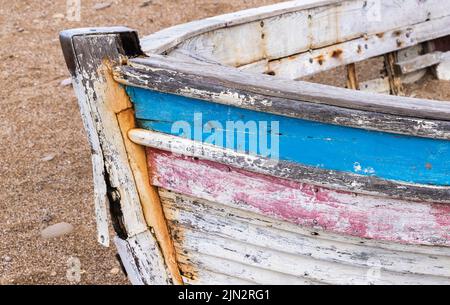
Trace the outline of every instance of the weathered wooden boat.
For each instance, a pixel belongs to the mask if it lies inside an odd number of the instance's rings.
[[[170,28],[139,40],[136,32],[126,28],[79,29],[62,32],[61,41],[91,145],[95,188],[95,201],[100,243],[109,245],[107,206],[117,235],[114,240],[130,280],[138,284],[450,284],[450,103],[401,96],[402,84],[419,80],[428,71],[434,70],[441,79],[449,76],[450,1],[432,0],[347,0],[304,0],[284,3],[211,18]],[[348,89],[297,80],[337,67],[345,67]],[[360,83],[355,74],[356,64],[381,56],[385,63],[385,77]],[[375,93],[389,90],[392,95]]]

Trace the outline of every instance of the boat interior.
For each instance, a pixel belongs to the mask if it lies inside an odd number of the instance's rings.
[[[448,77],[448,64],[441,64],[450,61],[450,27],[450,3],[435,0],[425,1],[404,1],[400,6],[396,1],[384,0],[353,0],[347,1],[325,0],[310,0],[306,1],[293,1],[227,15],[215,17],[171,28],[142,39],[143,50],[150,54],[163,54],[173,58],[191,61],[199,61],[235,67],[242,71],[265,74],[291,80],[303,80],[364,91],[397,95],[405,95],[404,86],[419,81],[430,71],[442,80]]]

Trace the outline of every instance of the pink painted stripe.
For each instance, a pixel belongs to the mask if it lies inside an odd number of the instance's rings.
[[[450,246],[450,205],[410,202],[343,192],[244,171],[209,161],[199,160],[149,148],[147,152],[152,184],[172,191],[223,204],[244,205],[261,214],[293,223],[303,227],[363,238],[402,243],[441,246]]]

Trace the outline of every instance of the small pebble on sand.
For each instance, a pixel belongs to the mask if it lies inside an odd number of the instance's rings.
[[[111,6],[113,4],[110,2],[102,2],[104,3],[99,3],[95,4],[93,8],[96,10],[102,10],[107,8]]]
[[[60,84],[61,87],[65,87],[73,85],[72,84],[72,80],[71,78],[67,78],[63,80],[62,80]]]
[[[62,222],[57,224],[50,226],[46,228],[41,231],[41,237],[45,239],[49,239],[63,236],[72,233],[74,229],[73,225],[72,225],[68,223]]]
[[[54,160],[54,158],[57,156],[54,154],[49,154],[40,159],[43,161],[48,162]]]
[[[65,15],[60,13],[56,13],[58,14],[54,14],[53,17],[52,15],[53,19],[64,19],[65,17]]]

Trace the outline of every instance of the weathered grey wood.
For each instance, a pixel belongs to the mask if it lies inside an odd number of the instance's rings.
[[[316,7],[324,6],[335,3],[341,2],[341,0],[302,0],[298,1],[289,1],[277,4],[245,10],[233,13],[217,16],[180,25],[175,26],[161,31],[145,37],[141,40],[142,50],[149,54],[161,54],[169,51],[181,43],[193,37],[221,28],[235,26],[246,23],[252,22],[256,20],[268,18],[301,10],[305,10]]]
[[[334,189],[371,195],[417,201],[450,203],[450,187],[439,187],[415,184],[399,183],[374,177],[363,176],[309,167],[285,161],[276,161],[261,157],[237,152],[209,144],[202,143],[183,138],[141,129],[135,129],[129,131],[129,136],[132,141],[138,144],[179,154],[199,158],[224,164],[254,172],[330,188]]]
[[[166,269],[163,261],[161,260],[159,246],[155,239],[149,231],[145,231],[124,241],[118,237],[114,239],[117,249],[130,281],[134,285],[157,285],[168,284],[169,282],[163,278],[166,273]]]
[[[450,61],[450,52],[440,52],[438,51],[430,53],[411,59],[412,60],[397,62],[396,66],[399,72],[404,74],[414,72],[421,69],[427,68],[431,66],[436,65],[442,62]]]
[[[269,281],[285,284],[292,280],[292,276],[297,278],[296,282],[306,284],[322,283],[335,284],[414,284],[449,283],[450,279],[446,266],[450,256],[430,257],[432,253],[420,254],[415,252],[415,247],[403,247],[404,251],[384,250],[361,243],[354,245],[343,243],[337,239],[322,236],[322,232],[317,232],[314,236],[310,234],[290,233],[272,219],[254,213],[243,211],[237,207],[232,208],[213,202],[195,199],[190,197],[161,190],[161,197],[171,223],[172,232],[177,246],[181,262],[189,263],[191,272],[195,273],[196,268],[208,269],[260,283]],[[294,227],[291,229],[301,233],[301,228]],[[431,247],[422,247],[422,251],[427,251]],[[377,271],[374,277],[372,271]]]
[[[384,78],[379,78],[367,81],[360,83],[360,90],[363,91],[375,93],[385,94],[389,94],[390,92],[389,79],[386,77],[382,77]]]
[[[370,262],[378,258],[384,258],[379,267],[387,271],[406,274],[414,274],[450,277],[450,270],[446,267],[450,262],[450,256],[443,255],[434,255],[432,259],[429,254],[420,253],[416,251],[417,246],[403,246],[403,251],[391,249],[383,249],[377,245],[377,241],[372,241],[375,245],[369,245],[341,240],[332,236],[326,236],[320,231],[314,235],[293,225],[290,230],[278,225],[276,220],[261,215],[249,207],[245,208],[237,203],[227,204],[200,199],[160,189],[161,197],[164,203],[165,212],[171,223],[172,228],[179,228],[182,232],[184,227],[208,234],[215,235],[253,245],[301,256],[306,256],[319,260],[365,267],[372,267]],[[426,252],[428,247],[421,246],[422,250]],[[450,248],[446,253],[450,255]]]
[[[450,81],[450,60],[448,61],[444,61],[437,66],[436,69],[436,75],[439,80],[441,80]]]
[[[360,90],[363,91],[382,94],[390,94],[390,88],[389,79],[386,77],[382,77],[363,82],[360,83]],[[400,78],[403,84],[411,84],[416,82],[426,75],[426,69],[422,69],[405,75],[401,75]]]
[[[360,38],[339,43],[310,51],[292,55],[282,58],[268,61],[264,71],[270,71],[278,76],[291,79],[298,79],[306,76],[311,75],[354,62],[358,62],[394,51],[400,50],[437,37],[448,35],[443,29],[449,29],[445,25],[449,23],[450,17],[425,22],[400,29],[395,29],[382,34],[364,35]],[[245,71],[248,67],[244,66],[239,68]],[[442,29],[439,32],[435,29]]]
[[[211,271],[203,267],[205,264],[201,263],[193,262],[192,263],[193,259],[189,258],[189,263],[180,263],[180,268],[184,274],[183,279],[184,283],[188,285],[255,285],[256,283],[251,281],[221,273],[219,272]],[[194,268],[192,264],[196,264],[195,269],[195,275],[189,272]],[[178,259],[181,261],[184,258],[180,255]],[[179,251],[182,252],[182,250]]]
[[[450,104],[428,100],[422,100],[400,97],[382,96],[374,94],[315,84],[280,79],[265,75],[258,75],[241,72],[233,68],[197,63],[189,63],[155,55],[150,58],[131,60],[128,66],[120,66],[115,68],[115,80],[123,84],[141,87],[164,92],[177,94],[243,108],[287,116],[346,126],[434,138],[450,139]]]
[[[309,280],[303,277],[294,276],[287,274],[253,266],[249,264],[243,264],[215,256],[207,255],[193,251],[189,251],[186,249],[178,249],[179,255],[179,261],[185,262],[181,268],[185,267],[188,270],[195,270],[195,275],[194,280],[205,282],[208,276],[203,273],[203,269],[210,270],[215,276],[218,274],[222,274],[230,278],[230,282],[224,283],[228,285],[238,282],[243,282],[261,285],[315,285],[322,284],[317,281]]]
[[[378,39],[378,44],[384,44],[394,49],[382,53],[378,55],[416,43],[416,24],[426,24],[448,16],[449,5],[436,0],[429,0],[424,4],[418,1],[412,0],[403,1],[397,5],[393,5],[391,0],[365,1],[361,0],[333,2],[323,6],[318,4],[314,7],[307,7],[297,4],[297,9],[293,12],[281,14],[270,18],[260,17],[254,21],[231,27],[225,27],[209,31],[186,40],[177,47],[185,49],[204,57],[214,60],[226,65],[239,66],[265,59],[269,60],[283,58],[343,42],[360,39],[361,48],[370,43],[359,38],[385,34],[382,38]],[[345,53],[356,55],[357,48],[348,49],[340,48],[344,52],[342,58],[347,57]],[[299,72],[308,66],[292,60],[296,64]],[[391,31],[396,31],[403,34],[391,36]],[[403,32],[408,32],[413,35],[404,37]],[[374,19],[373,14],[378,14],[379,20]],[[324,59],[328,60],[327,55],[323,53]],[[341,58],[333,58],[338,63]],[[289,64],[288,58],[284,63]],[[385,48],[380,46],[380,51]],[[269,71],[275,70],[270,67]]]
[[[99,243],[106,247],[109,247],[110,241],[108,219],[108,205],[107,186],[105,180],[105,165],[100,141],[93,118],[91,115],[91,108],[87,100],[86,94],[82,85],[82,80],[80,76],[73,76],[72,82],[77,98],[83,123],[87,134],[91,149],[91,157],[93,173],[94,191],[94,201],[97,229],[97,238]]]
[[[435,51],[448,53],[450,50],[450,36],[446,36],[441,38],[430,41],[427,44],[428,51],[431,52]],[[450,81],[450,59],[446,58],[442,62],[432,69],[435,75],[438,79],[443,80]]]
[[[72,74],[78,94],[80,106],[93,150],[93,156],[95,172],[96,202],[101,215],[100,227],[102,231],[107,229],[104,222],[105,204],[104,197],[108,196],[113,225],[119,238],[123,241],[117,243],[121,251],[122,259],[129,264],[136,265],[133,281],[156,284],[170,284],[172,280],[166,269],[164,258],[157,244],[155,237],[151,234],[144,218],[139,195],[129,161],[117,115],[131,108],[131,103],[126,98],[119,98],[116,84],[112,78],[109,65],[118,64],[125,57],[137,56],[142,54],[135,31],[125,28],[96,28],[61,32],[61,42],[68,67]]]

